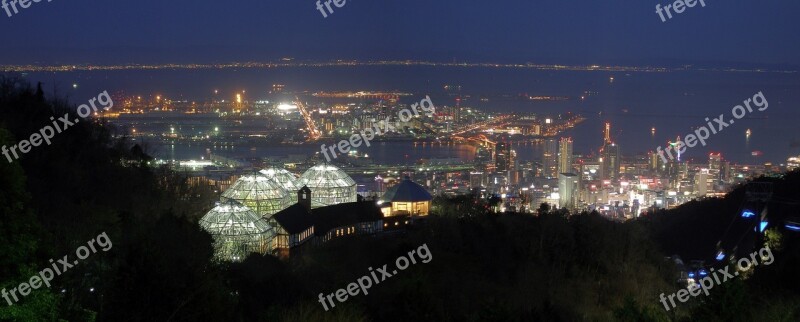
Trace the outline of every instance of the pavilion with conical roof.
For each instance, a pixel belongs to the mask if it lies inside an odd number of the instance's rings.
[[[401,182],[388,189],[378,202],[385,216],[403,215],[420,216],[428,216],[430,209],[430,205],[432,198],[431,194],[423,187],[415,182],[411,181],[409,177],[405,177]]]

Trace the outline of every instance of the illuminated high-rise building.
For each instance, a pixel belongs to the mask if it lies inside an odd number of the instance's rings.
[[[549,178],[556,178],[558,171],[558,153],[557,140],[550,138],[544,140],[542,160],[542,176]]]
[[[707,180],[707,188],[711,191],[715,191],[715,188],[720,182],[723,178],[723,163],[721,153],[710,153],[709,156],[708,177]]]
[[[559,207],[566,208],[571,210],[575,208],[577,204],[577,200],[580,194],[579,191],[579,186],[580,177],[573,173],[560,173],[558,177],[559,195]]]
[[[602,159],[602,179],[611,180],[616,180],[620,178],[620,169],[621,159],[620,150],[619,146],[615,143],[611,142],[603,148]]]
[[[725,184],[729,184],[731,179],[731,165],[729,161],[723,160],[720,172],[720,180]]]
[[[485,182],[485,177],[484,172],[478,171],[473,171],[471,172],[470,173],[470,188],[477,188],[484,187],[485,185],[484,180]]]
[[[651,151],[650,153],[649,151],[649,170],[654,171],[652,172],[660,173],[665,170],[665,165],[661,157],[656,153]]]
[[[456,105],[453,111],[453,121],[455,124],[459,124],[461,120],[461,110],[460,105],[461,99],[459,96],[456,100]]]
[[[709,167],[708,165],[710,179],[717,180],[721,180],[722,160],[721,153],[710,153],[709,156]]]
[[[512,168],[512,155],[509,143],[503,142],[498,142],[495,147],[495,164],[496,172],[504,174]]]
[[[709,169],[701,169],[695,174],[694,191],[696,196],[705,196],[709,191],[708,187]]]
[[[570,173],[574,172],[573,165],[573,143],[571,138],[561,138],[559,145],[559,150],[558,173]]]
[[[605,124],[604,135],[604,146],[612,143],[611,138],[611,126],[610,122],[606,122]]]

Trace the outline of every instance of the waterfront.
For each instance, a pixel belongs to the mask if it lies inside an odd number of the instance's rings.
[[[520,112],[554,115],[566,112],[581,113],[588,121],[563,135],[573,136],[576,153],[588,154],[596,151],[605,121],[615,124],[614,134],[625,154],[645,153],[664,143],[703,125],[705,117],[715,117],[741,102],[743,93],[763,91],[771,103],[769,110],[742,120],[726,132],[711,138],[707,147],[693,149],[684,157],[703,159],[709,152],[723,151],[727,160],[743,163],[784,162],[788,156],[797,154],[800,136],[792,119],[800,116],[796,107],[788,102],[800,102],[800,93],[792,91],[800,87],[800,77],[797,73],[693,71],[655,72],[557,71],[470,67],[461,67],[391,66],[345,67],[196,70],[161,70],[89,71],[27,74],[26,79],[42,81],[50,88],[54,83],[74,99],[88,95],[96,87],[108,88],[109,92],[148,96],[162,95],[177,100],[206,100],[215,98],[214,89],[222,99],[236,91],[247,90],[246,99],[259,100],[276,83],[284,84],[288,90],[308,92],[346,90],[402,91],[416,94],[408,97],[409,101],[424,93],[429,94],[437,105],[453,105],[456,93],[445,90],[443,86],[456,84],[461,87],[462,106],[479,108],[488,112]],[[560,100],[532,100],[520,98],[529,96],[554,96],[567,98]],[[753,157],[753,151],[761,151],[761,157]],[[749,129],[753,133],[748,139],[744,133]],[[68,87],[74,83],[78,88]]]

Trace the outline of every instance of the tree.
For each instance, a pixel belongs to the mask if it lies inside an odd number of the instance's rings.
[[[20,283],[29,281],[30,277],[38,275],[36,253],[39,248],[40,230],[36,218],[32,214],[30,207],[30,198],[25,189],[25,176],[18,163],[10,163],[0,159],[0,275],[3,279],[0,283],[0,288],[7,290],[17,288]],[[57,299],[50,290],[42,285],[41,289],[33,291],[27,296],[23,297],[17,293],[20,301],[9,304],[6,299],[0,299],[0,320],[54,320],[57,312]],[[11,137],[8,131],[0,126],[0,146],[5,146],[11,144]]]

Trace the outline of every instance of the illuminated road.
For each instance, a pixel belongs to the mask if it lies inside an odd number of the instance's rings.
[[[321,137],[321,132],[319,131],[310,114],[306,109],[299,97],[296,97],[296,101],[295,103],[297,106],[306,123],[308,130],[309,134],[308,141],[315,141]]]

